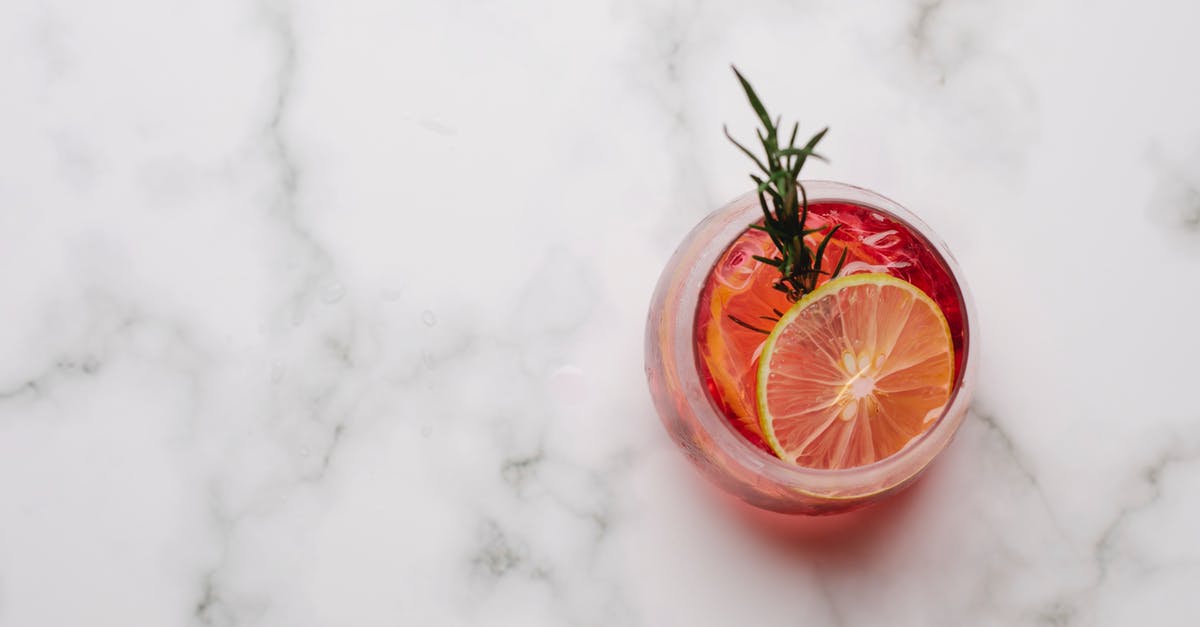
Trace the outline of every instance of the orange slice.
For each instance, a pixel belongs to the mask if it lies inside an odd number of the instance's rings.
[[[936,303],[916,286],[885,274],[859,274],[831,280],[803,297],[782,316],[765,343],[757,377],[757,401],[761,430],[770,447],[780,458],[804,467],[835,469],[869,464],[893,454],[922,433],[939,417],[950,396],[953,381],[954,351],[948,324]]]

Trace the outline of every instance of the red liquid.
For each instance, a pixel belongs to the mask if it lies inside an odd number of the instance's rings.
[[[698,301],[694,337],[699,371],[712,400],[737,431],[766,452],[772,452],[761,436],[755,402],[755,378],[759,355],[766,336],[735,323],[730,315],[769,332],[775,322],[763,319],[788,310],[793,303],[772,287],[779,277],[778,269],[754,260],[753,256],[775,257],[776,248],[764,232],[748,229],[726,249],[710,272]],[[962,305],[958,289],[944,260],[924,238],[902,221],[865,206],[834,202],[820,202],[809,205],[808,229],[832,223],[842,225],[825,251],[822,268],[827,271],[833,268],[844,249],[848,252],[841,276],[872,272],[885,273],[912,283],[936,301],[949,325],[955,353],[956,376],[961,376],[963,329]],[[819,241],[820,234],[811,236],[813,250]]]

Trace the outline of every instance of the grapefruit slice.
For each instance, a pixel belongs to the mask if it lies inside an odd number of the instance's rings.
[[[866,465],[892,455],[922,433],[941,415],[953,385],[954,351],[950,331],[944,315],[933,300],[913,284],[885,274],[861,274],[832,279],[798,301],[779,319],[764,346],[757,376],[757,405],[762,432],[769,446],[783,460],[805,467],[835,469]]]

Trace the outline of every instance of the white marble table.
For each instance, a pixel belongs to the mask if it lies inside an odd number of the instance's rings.
[[[393,2],[111,2],[6,0],[0,14],[0,626],[389,626],[1194,625],[1200,612],[1200,102],[1200,3],[937,0],[930,2]],[[678,240],[703,214],[745,189],[746,162],[719,134],[723,121],[745,135],[754,123],[727,66],[740,65],[774,109],[832,129],[814,176],[854,182],[893,197],[922,215],[954,248],[978,300],[984,347],[978,400],[958,438],[919,487],[867,514],[816,522],[786,536],[755,527],[720,504],[667,439],[652,410],[641,368],[643,319],[656,274]]]

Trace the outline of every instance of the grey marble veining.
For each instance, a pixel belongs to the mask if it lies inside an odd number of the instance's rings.
[[[70,2],[15,0],[0,6],[0,563],[0,625],[886,625],[1189,625],[1200,612],[1200,405],[1193,399],[1200,342],[1200,85],[1192,78],[1200,7],[1184,2],[709,2],[670,0],[589,2]],[[830,164],[814,164],[810,176],[857,183],[894,198],[926,219],[954,249],[978,301],[984,355],[977,401],[955,442],[916,488],[870,512],[806,524],[786,535],[750,524],[701,483],[658,426],[642,377],[642,326],[651,287],[677,240],[707,212],[746,189],[745,162],[719,132],[747,133],[753,122],[727,66],[742,67],[774,108],[812,129],[828,123]]]

